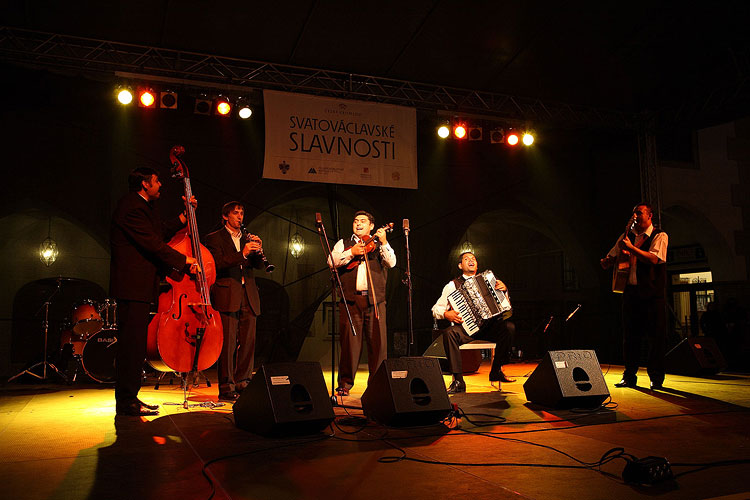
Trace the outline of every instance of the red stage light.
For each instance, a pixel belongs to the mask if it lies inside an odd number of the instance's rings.
[[[454,136],[459,139],[463,139],[466,137],[467,131],[465,126],[461,124],[454,126]]]
[[[156,101],[155,96],[153,91],[149,89],[144,90],[140,90],[139,101],[140,106],[150,108],[148,107],[153,107]]]
[[[231,112],[231,106],[229,102],[226,98],[221,97],[217,99],[215,108],[217,113],[221,115],[226,116]]]
[[[509,145],[513,146],[517,145],[519,141],[519,136],[515,133],[510,133],[509,135],[508,133],[506,140]]]

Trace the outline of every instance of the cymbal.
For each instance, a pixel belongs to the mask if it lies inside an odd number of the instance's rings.
[[[62,277],[50,277],[48,278],[44,278],[37,280],[38,283],[43,284],[51,284],[80,282],[85,281],[78,278]]]

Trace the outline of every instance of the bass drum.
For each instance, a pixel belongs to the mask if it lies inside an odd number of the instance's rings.
[[[81,363],[86,374],[92,379],[101,383],[115,382],[115,364],[117,335],[117,330],[111,329],[104,329],[88,338],[88,339],[83,347],[81,357]]]

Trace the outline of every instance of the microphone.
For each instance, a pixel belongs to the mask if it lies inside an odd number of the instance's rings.
[[[567,322],[569,320],[574,316],[581,307],[581,304],[577,304],[577,306],[570,314],[566,319],[565,321]]]
[[[409,224],[409,219],[403,219],[402,225],[404,233],[408,233],[410,231]]]
[[[542,333],[545,334],[548,329],[554,317],[554,315],[551,315],[547,323],[544,328]]]

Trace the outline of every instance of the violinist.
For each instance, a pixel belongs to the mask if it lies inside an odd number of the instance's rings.
[[[387,355],[385,286],[387,270],[396,265],[396,254],[387,241],[386,227],[380,228],[371,236],[374,226],[374,217],[366,211],[359,211],[354,214],[353,227],[353,234],[350,238],[339,240],[332,249],[333,265],[338,268],[343,289],[344,297],[340,306],[341,353],[336,394],[346,397],[353,386],[361,354],[363,340],[367,342],[369,375],[372,376]],[[344,306],[344,299],[349,308],[356,332],[354,336]]]
[[[213,307],[220,313],[222,323],[224,339],[218,363],[219,400],[235,402],[251,378],[254,365],[254,360],[257,318],[260,314],[260,300],[252,268],[261,268],[263,264],[261,239],[257,236],[243,233],[244,207],[239,201],[230,201],[222,207],[222,228],[207,235],[204,243],[214,257],[217,275],[217,279],[211,289],[211,299]]]
[[[630,268],[627,283],[623,292],[622,312],[623,322],[623,355],[625,367],[622,378],[615,387],[637,387],[637,373],[639,368],[642,342],[647,338],[649,346],[647,370],[650,380],[650,387],[653,391],[662,389],[665,376],[664,362],[666,342],[666,263],[668,243],[667,233],[655,228],[652,223],[653,212],[650,205],[643,203],[633,207],[632,222],[632,230],[622,234],[616,243],[600,263],[603,269],[611,267],[621,252],[630,258]]]
[[[174,270],[194,273],[199,271],[196,259],[182,254],[169,246],[166,241],[187,223],[184,213],[163,222],[154,203],[160,196],[161,183],[157,171],[147,167],[138,167],[129,174],[129,193],[119,200],[111,221],[111,250],[110,295],[116,299],[118,306],[119,331],[117,345],[115,394],[117,415],[133,416],[156,415],[158,406],[144,403],[138,399],[142,376],[143,363],[146,356],[146,343],[151,305],[156,299],[158,294],[159,276]],[[189,201],[193,206],[197,204],[194,197]]]

